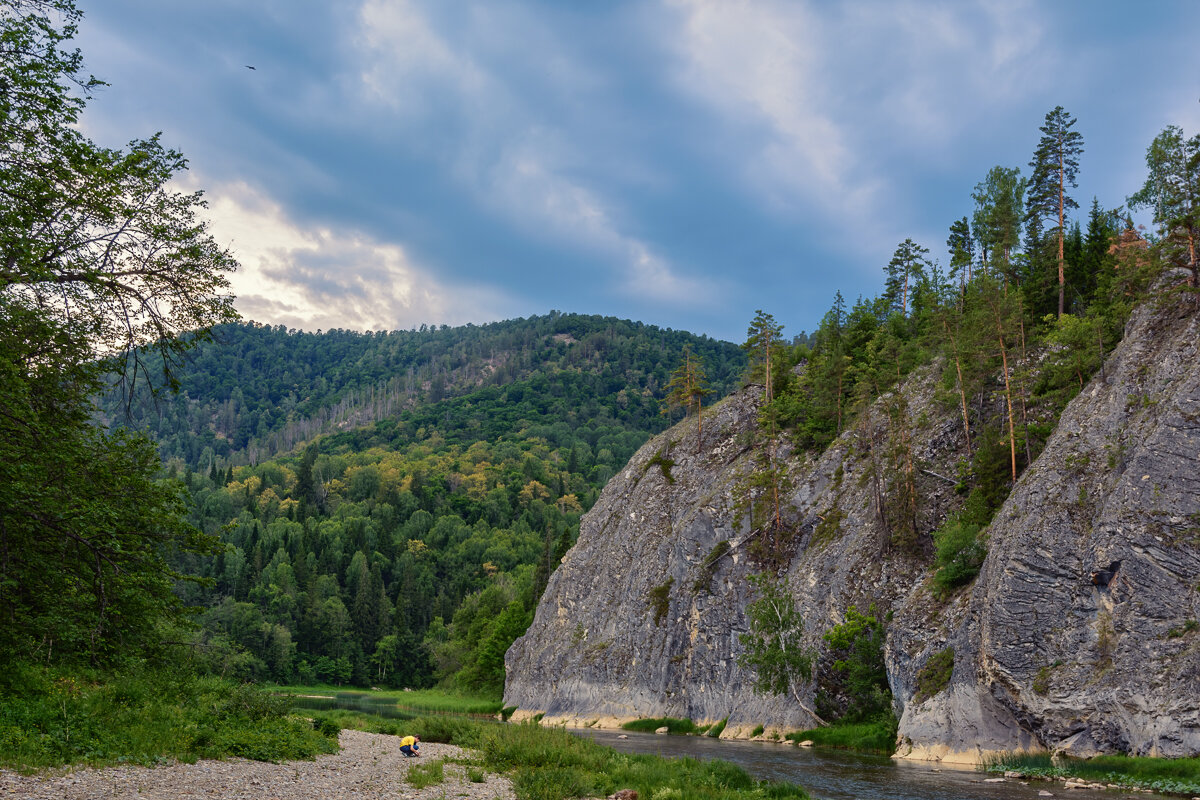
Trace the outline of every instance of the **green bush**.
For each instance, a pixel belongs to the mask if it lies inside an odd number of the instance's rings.
[[[286,702],[254,687],[236,685],[217,678],[202,678],[157,670],[128,668],[118,675],[82,670],[53,669],[18,665],[8,667],[0,708],[0,765],[20,769],[43,769],[75,764],[103,765],[119,763],[156,764],[167,758],[190,762],[200,758],[242,757],[268,761],[302,758],[337,751],[337,744],[304,719],[289,715]]]
[[[844,622],[829,629],[822,637],[828,647],[825,659],[832,659],[832,664],[821,680],[821,690],[818,697],[819,711],[825,717],[848,723],[862,722],[890,715],[892,698],[883,657],[884,627],[877,617],[874,605],[869,606],[868,614],[861,614],[854,605],[847,607]]]
[[[986,547],[980,538],[980,525],[965,522],[959,517],[950,517],[933,535],[936,548],[935,562],[938,567],[933,579],[934,591],[943,598],[959,587],[970,583],[978,574],[986,555]]]
[[[955,652],[953,648],[949,647],[932,655],[916,675],[916,691],[913,697],[914,702],[921,702],[939,693],[948,685],[952,675],[955,659]]]
[[[341,728],[337,723],[330,719],[326,718],[315,718],[313,723],[316,730],[324,736],[336,741],[340,733]]]
[[[671,734],[682,734],[695,733],[698,729],[692,720],[677,718],[644,718],[623,723],[621,729],[638,732],[647,732],[651,733],[664,726],[668,728]]]

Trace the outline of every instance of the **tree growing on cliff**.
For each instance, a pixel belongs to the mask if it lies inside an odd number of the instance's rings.
[[[745,650],[737,657],[739,665],[753,671],[756,677],[754,691],[763,694],[788,695],[806,711],[816,717],[816,713],[804,702],[800,694],[800,687],[812,680],[815,653],[803,645],[804,622],[787,587],[767,574],[749,576],[749,581],[760,595],[747,609],[751,632],[739,635],[739,641]]]
[[[1029,165],[1032,171],[1028,187],[1027,206],[1027,218],[1039,220],[1057,217],[1057,225],[1051,230],[1057,241],[1058,317],[1064,314],[1065,280],[1066,276],[1064,246],[1066,236],[1065,217],[1067,208],[1077,208],[1079,204],[1066,193],[1067,187],[1075,187],[1079,156],[1083,149],[1082,135],[1072,129],[1077,121],[1059,105],[1046,115],[1041,138]]]
[[[1021,177],[1019,168],[1006,168],[996,165],[989,172],[984,181],[977,185],[972,195],[976,203],[976,207],[971,226],[981,246],[981,259],[995,272],[1007,276],[1011,274],[1011,256],[1019,241],[1022,202],[1026,185],[1025,179]]]
[[[929,250],[917,244],[911,238],[907,238],[898,245],[890,261],[884,269],[886,277],[884,296],[891,308],[899,311],[903,316],[907,316],[909,304],[916,283],[923,277],[931,266],[928,256]]]
[[[702,362],[692,351],[690,345],[685,345],[681,363],[672,374],[663,403],[662,414],[669,414],[673,409],[684,408],[688,414],[695,407],[698,433],[697,452],[701,451],[703,442],[702,431],[702,399],[712,393],[708,386]]]
[[[759,417],[759,427],[763,445],[763,462],[748,479],[751,494],[763,493],[769,500],[771,519],[763,528],[766,532],[765,549],[769,559],[775,559],[780,555],[782,522],[781,495],[786,479],[783,466],[776,456],[776,439],[778,431],[778,409],[775,403],[775,384],[779,381],[778,371],[773,369],[773,364],[777,359],[782,346],[781,336],[782,326],[775,321],[773,315],[758,310],[748,329],[747,340],[742,346],[750,355],[749,376],[751,380],[762,380],[764,387],[763,402]],[[753,523],[755,501],[752,496],[750,503]]]
[[[1150,207],[1171,261],[1190,269],[1189,283],[1194,288],[1200,285],[1200,195],[1200,133],[1185,140],[1182,128],[1170,124],[1153,141],[1146,152],[1146,163],[1149,173],[1143,187],[1127,200],[1131,207]]]

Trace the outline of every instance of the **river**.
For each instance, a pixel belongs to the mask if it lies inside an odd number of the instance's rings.
[[[983,783],[986,778],[994,777],[969,768],[933,765],[826,749],[803,748],[756,742],[721,740],[698,736],[672,736],[629,732],[623,740],[619,731],[580,729],[574,732],[622,752],[651,754],[671,758],[721,759],[740,765],[756,778],[798,783],[816,797],[832,800],[1037,800],[1040,789],[1073,800],[1117,800],[1121,798],[1147,798],[1145,794],[1111,791],[1065,790],[1062,783],[1033,781],[1025,785],[1015,779],[1007,779],[1002,783]]]

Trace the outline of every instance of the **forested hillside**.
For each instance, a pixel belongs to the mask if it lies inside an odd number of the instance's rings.
[[[130,398],[116,387],[103,400],[105,417],[151,433],[165,460],[177,459],[193,469],[254,463],[287,451],[321,433],[342,431],[415,412],[413,431],[434,420],[441,434],[460,442],[493,437],[521,419],[538,420],[550,415],[573,428],[583,424],[623,427],[644,432],[660,430],[668,421],[660,418],[658,402],[686,343],[705,362],[712,389],[722,396],[739,380],[745,357],[734,345],[628,320],[552,312],[548,315],[488,324],[375,333],[338,330],[312,333],[250,323],[218,326],[175,372],[180,392],[156,397],[143,388]],[[507,416],[488,430],[479,430],[500,410]],[[161,364],[150,354],[144,368],[155,373]]]
[[[178,374],[180,392],[156,408],[150,397],[136,398],[134,419],[157,436],[170,470],[189,489],[196,527],[222,540],[216,557],[187,556],[179,569],[211,579],[210,586],[184,586],[188,604],[203,609],[196,650],[213,669],[242,679],[421,686],[440,681],[473,691],[498,693],[503,683],[503,653],[526,626],[549,575],[577,535],[579,519],[609,478],[649,436],[670,424],[671,379],[685,361],[705,375],[715,397],[739,385],[746,355],[732,344],[616,319],[556,314],[489,325],[378,334],[339,331],[311,334],[254,325],[223,325]],[[108,414],[121,414],[121,398],[115,391],[108,399]],[[256,458],[300,440],[304,443],[274,458]]]

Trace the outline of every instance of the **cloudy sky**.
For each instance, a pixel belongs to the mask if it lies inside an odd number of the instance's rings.
[[[156,131],[191,160],[186,185],[206,190],[215,237],[239,256],[238,307],[247,319],[305,329],[395,329],[498,320],[558,310],[613,315],[740,342],[756,309],[771,311],[790,334],[815,327],[838,289],[850,300],[880,291],[882,270],[899,241],[911,236],[945,264],[947,227],[972,210],[971,191],[993,165],[1027,167],[1047,111],[1060,104],[1076,117],[1085,143],[1076,198],[1085,212],[1095,195],[1105,207],[1117,206],[1144,181],[1144,148],[1167,123],[1200,132],[1200,6],[1194,0],[993,2],[646,0],[612,3],[577,0],[78,0],[85,16],[78,41],[90,72],[111,84],[92,101],[83,124],[93,139],[113,146]]]

